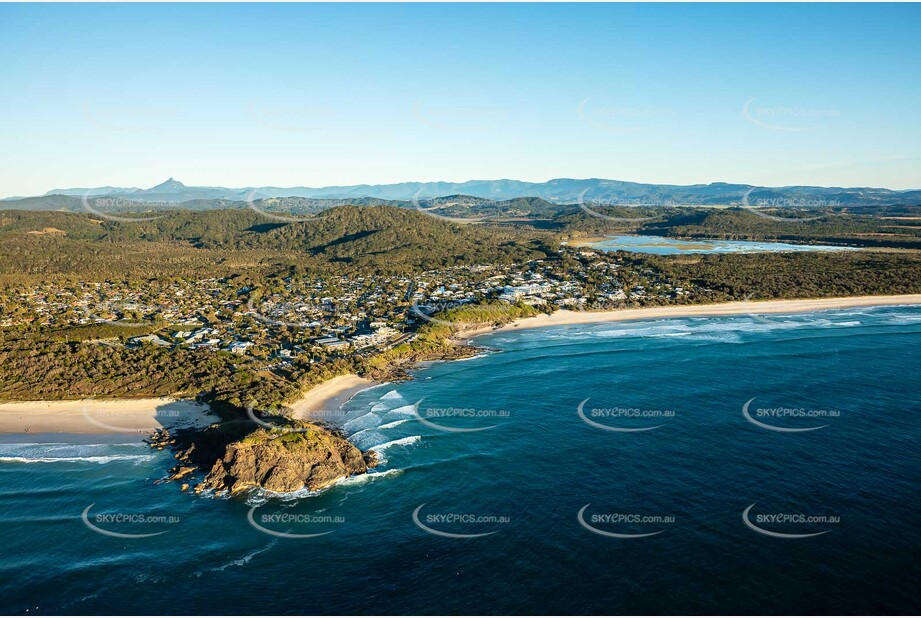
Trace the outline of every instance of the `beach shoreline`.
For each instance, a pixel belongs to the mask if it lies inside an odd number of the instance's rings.
[[[708,304],[674,305],[603,311],[584,311],[558,310],[553,313],[519,319],[500,327],[482,327],[456,333],[453,338],[462,341],[467,341],[474,337],[488,333],[577,324],[585,324],[663,318],[800,313],[845,308],[921,304],[921,294],[905,294],[907,295],[878,296],[832,297],[828,298],[752,301],[737,301]]]
[[[220,420],[207,405],[188,400],[169,398],[147,398],[143,399],[95,399],[52,401],[31,401],[0,403],[0,434],[58,433],[71,434],[116,434],[120,433],[146,435],[159,428],[204,426]],[[469,344],[471,339],[485,334],[556,326],[664,318],[800,313],[845,308],[902,305],[921,305],[921,294],[756,301],[736,301],[723,303],[651,307],[605,311],[582,311],[560,310],[553,313],[519,319],[500,327],[484,326],[456,332],[451,338],[460,343]],[[293,417],[302,420],[336,420],[341,407],[359,392],[380,385],[377,381],[354,374],[345,374],[327,380],[313,387],[298,400],[290,405]]]
[[[313,387],[296,402],[290,405],[294,418],[305,420],[321,420],[325,417],[334,416],[346,402],[359,392],[380,384],[376,381],[353,374],[344,374],[325,381]]]
[[[25,401],[0,403],[0,434],[124,434],[146,436],[159,428],[190,427],[203,427],[220,420],[217,416],[213,415],[207,405],[190,400],[161,397],[157,398],[100,400],[94,399],[54,401]]]

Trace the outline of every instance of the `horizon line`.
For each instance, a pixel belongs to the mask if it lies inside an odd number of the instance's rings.
[[[0,200],[9,200],[48,197],[55,195],[65,195],[56,191],[90,190],[105,188],[128,191],[148,191],[162,184],[172,181],[192,189],[209,188],[216,188],[241,191],[265,188],[284,189],[305,189],[316,190],[351,187],[376,187],[419,184],[454,184],[459,185],[476,182],[515,182],[536,185],[546,184],[555,181],[602,181],[643,185],[652,185],[678,187],[702,187],[716,185],[736,185],[756,188],[777,189],[787,189],[795,187],[854,190],[855,189],[876,189],[900,193],[921,191],[921,188],[896,189],[884,186],[858,185],[845,186],[841,185],[801,184],[775,185],[762,185],[743,182],[715,181],[684,184],[665,182],[647,182],[599,177],[553,177],[543,181],[529,181],[506,177],[500,178],[473,178],[461,181],[449,180],[407,180],[395,182],[375,183],[362,182],[351,184],[311,185],[291,185],[287,186],[270,184],[260,185],[249,185],[236,187],[218,184],[187,184],[172,176],[147,188],[134,186],[121,186],[114,184],[78,187],[57,187],[40,194],[30,195],[17,195],[3,196]]]

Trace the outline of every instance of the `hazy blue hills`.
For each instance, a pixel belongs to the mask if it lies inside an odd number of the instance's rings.
[[[754,206],[802,207],[921,205],[921,190],[897,191],[883,188],[795,186],[769,188],[744,184],[716,183],[692,185],[650,184],[601,179],[555,179],[540,184],[513,180],[473,180],[465,182],[414,182],[380,185],[357,185],[320,187],[259,187],[237,188],[188,186],[172,178],[149,189],[109,187],[58,189],[43,196],[3,200],[1,207],[6,209],[69,210],[84,208],[83,199],[101,200],[111,210],[144,210],[194,202],[194,209],[227,208],[232,204],[281,198],[301,198],[309,201],[286,204],[294,210],[317,212],[343,202],[367,205],[388,204],[429,207],[440,202],[451,202],[447,208],[449,216],[487,216],[507,206],[514,215],[533,216],[552,216],[559,205],[583,202],[628,206],[657,205],[738,205],[747,203]],[[279,210],[285,210],[286,203],[277,204]]]

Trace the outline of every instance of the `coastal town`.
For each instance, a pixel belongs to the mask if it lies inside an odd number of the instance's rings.
[[[99,342],[130,347],[146,345],[203,349],[255,357],[267,361],[266,370],[287,365],[294,357],[326,358],[337,355],[366,354],[411,341],[417,328],[442,311],[472,303],[499,302],[530,305],[548,313],[560,309],[584,310],[690,302],[696,290],[679,284],[622,254],[562,246],[557,260],[535,260],[521,265],[489,265],[459,266],[423,272],[414,276],[382,275],[378,276],[270,277],[258,283],[238,277],[136,281],[48,282],[22,289],[8,288],[0,312],[0,326],[78,327],[88,325],[122,326],[125,330]]]

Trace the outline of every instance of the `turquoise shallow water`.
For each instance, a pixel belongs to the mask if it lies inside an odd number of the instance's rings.
[[[0,445],[0,611],[7,613],[211,613],[450,613],[909,613],[919,611],[918,502],[921,474],[918,435],[921,307],[890,307],[841,310],[788,316],[731,316],[567,326],[483,336],[479,341],[495,351],[474,359],[420,368],[414,381],[371,388],[347,403],[345,428],[362,447],[381,447],[386,460],[376,472],[314,495],[225,500],[184,495],[173,485],[154,485],[172,463],[169,454],[154,453],[121,437],[70,439],[52,436],[6,437]],[[766,533],[822,535],[799,538],[779,538]],[[291,535],[323,535],[295,538],[275,536],[258,528]],[[97,530],[124,534],[157,536],[112,537]]]
[[[608,251],[618,250],[661,255],[670,255],[688,253],[740,253],[806,251],[851,251],[856,249],[840,246],[812,244],[796,244],[777,242],[722,240],[714,239],[694,241],[658,236],[619,235],[589,244],[593,248]]]

